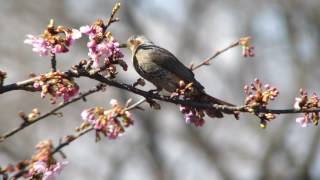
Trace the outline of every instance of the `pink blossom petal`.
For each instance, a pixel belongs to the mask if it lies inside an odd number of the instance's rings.
[[[68,161],[61,161],[63,162],[58,162],[55,166],[53,170],[53,172],[58,173],[56,174],[60,174],[62,171],[69,163]]]
[[[63,49],[62,45],[58,44],[56,44],[52,50],[52,53],[56,54],[61,53],[65,52],[64,51],[64,47]]]
[[[92,65],[93,68],[98,68],[99,66],[99,60],[98,59],[94,59],[94,61]]]
[[[303,123],[304,119],[304,117],[298,117],[297,119],[296,117],[296,122],[300,124]]]
[[[93,49],[94,48],[95,49],[97,45],[96,42],[97,41],[92,40],[87,43],[87,47]]]
[[[83,120],[87,120],[90,113],[89,109],[84,110],[82,111],[81,116]]]
[[[115,42],[112,44],[116,47],[119,47],[120,46],[119,42]]]
[[[34,88],[38,90],[40,89],[40,84],[37,82],[36,81],[33,85]]]
[[[50,51],[51,47],[49,42],[45,41],[44,39],[40,37],[36,37],[32,35],[27,35],[27,39],[25,39],[24,43],[29,44],[33,46],[33,48],[32,50],[37,53],[41,56],[47,56],[49,51]]]
[[[308,126],[309,122],[310,124],[309,117],[306,115],[302,116],[304,117],[300,117],[296,118],[296,122],[302,126],[300,127],[304,127],[303,128]]]
[[[76,29],[72,29],[72,38],[73,40],[80,39],[82,37],[82,33],[78,30]]]
[[[301,109],[300,104],[302,100],[301,98],[297,97],[296,99],[295,97],[294,109],[296,110],[300,110]]]
[[[110,103],[113,107],[118,105],[118,101],[116,99],[112,99],[111,98]]]
[[[43,174],[43,178],[41,179],[46,180],[52,180],[56,179],[56,174],[53,173],[55,172],[49,171],[48,171]]]
[[[92,30],[91,26],[88,25],[80,27],[80,31],[81,33],[89,35],[89,34]]]
[[[47,168],[47,164],[43,161],[36,161],[33,165],[33,169],[38,173],[44,173],[45,172]]]
[[[34,36],[30,34],[28,34],[27,37],[28,38],[24,40],[24,43],[32,45],[35,40],[35,36]]]

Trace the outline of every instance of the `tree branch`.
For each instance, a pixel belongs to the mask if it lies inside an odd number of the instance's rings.
[[[82,136],[94,130],[94,129],[92,126],[74,135],[70,135],[66,137],[64,141],[59,143],[59,145],[52,150],[51,153],[53,155],[59,152],[61,152],[62,149],[67,146],[74,141],[78,139]],[[146,101],[145,97],[130,106],[126,108],[124,108],[125,111],[129,111],[134,109],[138,107],[138,106]],[[22,176],[27,173],[28,173],[28,169],[21,169],[21,170],[10,177],[9,179],[16,179]]]
[[[248,112],[247,106],[229,106],[223,105],[213,104],[209,102],[189,100],[182,100],[174,97],[174,98],[157,94],[153,94],[143,90],[137,88],[131,85],[111,80],[98,73],[95,73],[101,71],[99,70],[93,72],[89,72],[82,69],[76,70],[71,70],[64,73],[69,77],[75,77],[73,78],[86,77],[104,83],[110,86],[116,87],[133,93],[144,97],[148,99],[153,99],[168,102],[170,103],[183,105],[202,108],[215,108],[224,112],[232,112],[236,111],[241,112]],[[294,108],[288,109],[269,109],[257,108],[253,110],[258,113],[263,113],[284,114],[301,113],[320,112],[320,108],[304,109],[298,110],[292,109]],[[26,86],[30,85],[30,84],[39,77],[35,77],[24,81],[8,85],[3,86],[4,92],[9,89],[13,90],[22,89]],[[15,88],[10,88],[13,86]]]

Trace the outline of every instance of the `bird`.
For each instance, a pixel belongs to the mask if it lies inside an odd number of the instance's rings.
[[[179,89],[179,84],[181,81],[187,83],[192,83],[193,90],[192,95],[195,99],[199,99],[200,101],[209,102],[213,104],[232,106],[234,105],[224,101],[211,96],[206,93],[204,89],[200,82],[195,79],[195,76],[191,69],[187,67],[175,56],[169,51],[161,47],[156,45],[144,35],[134,35],[128,38],[126,43],[126,47],[131,51],[132,55],[132,59],[133,65],[138,74],[146,80],[152,83],[156,87],[158,91],[163,90],[163,89],[171,93],[175,92],[178,87]],[[222,112],[216,109],[212,108],[210,109],[206,109],[205,111],[208,116],[213,117],[222,118],[223,116]]]

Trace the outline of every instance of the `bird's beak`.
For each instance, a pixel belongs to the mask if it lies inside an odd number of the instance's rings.
[[[125,43],[121,44],[120,43],[119,48],[127,48],[129,46]]]

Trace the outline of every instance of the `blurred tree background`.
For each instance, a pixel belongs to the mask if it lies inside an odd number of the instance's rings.
[[[187,65],[193,62],[198,63],[215,52],[218,48],[223,48],[243,36],[251,35],[256,49],[256,56],[250,60],[241,57],[241,48],[235,48],[221,55],[208,66],[195,70],[196,78],[205,86],[208,93],[214,96],[239,105],[243,103],[243,85],[249,83],[256,77],[277,87],[280,91],[280,97],[270,105],[274,108],[292,107],[300,86],[305,88],[310,92],[320,92],[320,59],[320,0],[241,0],[237,1],[227,0],[132,0],[123,2],[119,14],[121,21],[111,26],[112,34],[121,42],[125,42],[128,37],[134,34],[144,34],[157,44],[168,49]],[[178,107],[163,102],[161,111],[152,110],[145,104],[145,111],[134,111],[135,126],[131,127],[124,136],[114,141],[105,139],[98,143],[94,143],[94,133],[88,134],[64,149],[70,163],[59,178],[83,180],[88,179],[130,179],[134,180],[163,179],[320,179],[319,137],[320,132],[317,127],[302,128],[294,122],[297,115],[282,115],[269,124],[268,129],[260,129],[258,119],[250,115],[241,115],[240,121],[235,121],[230,115],[223,119],[207,119],[205,126],[201,128],[196,128],[186,125]],[[31,72],[38,73],[49,71],[50,62],[48,57],[40,57],[31,51],[31,47],[23,44],[26,34],[40,34],[51,18],[55,18],[57,24],[77,28],[86,24],[90,24],[97,18],[107,19],[115,1],[101,0],[82,1],[74,0],[57,1],[49,0],[0,0],[0,69],[8,73],[7,83],[26,79]],[[97,105],[108,107],[110,98],[116,98],[123,103],[132,96],[136,101],[139,97],[109,86],[106,92],[100,92],[88,97],[88,103],[78,102],[62,110],[65,117],[61,118],[52,116],[24,130],[0,144],[0,165],[11,163],[31,156],[38,141],[45,139],[53,139],[55,143],[64,135],[72,133],[74,129],[81,121],[80,113],[83,109]],[[48,99],[42,100],[39,93],[16,91],[0,95],[0,134],[19,125],[18,111],[30,112],[34,107],[38,107],[42,113],[52,108]],[[82,40],[74,46],[69,54],[58,55],[58,69],[66,70],[81,59],[87,57],[86,40]],[[129,72],[121,72],[117,79],[127,82],[133,82],[139,77],[131,65],[129,52],[124,50],[129,67]],[[82,91],[97,84],[87,79],[78,79]]]

